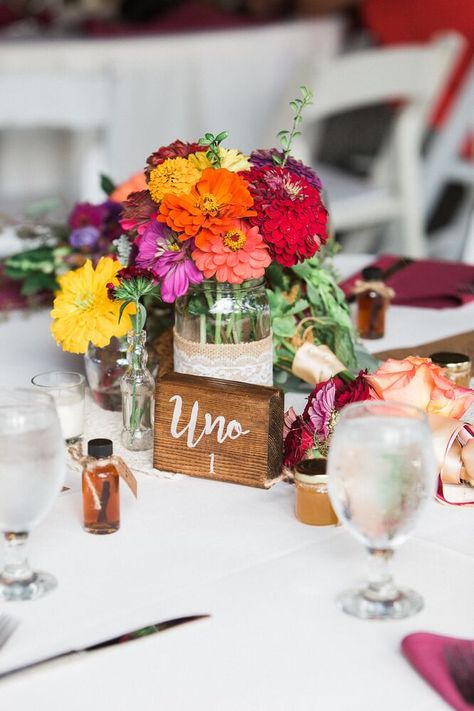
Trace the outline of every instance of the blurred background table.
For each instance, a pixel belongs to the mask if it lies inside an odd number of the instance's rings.
[[[17,194],[57,194],[66,187],[75,199],[102,200],[98,174],[105,170],[118,182],[142,167],[145,159],[153,150],[176,139],[196,140],[206,132],[230,131],[231,145],[249,152],[262,144],[274,116],[287,99],[288,83],[309,60],[323,62],[336,54],[341,46],[344,22],[337,15],[312,20],[277,23],[241,29],[186,33],[136,38],[7,41],[0,44],[0,93],[7,98],[0,106],[0,129],[8,129],[2,136],[0,159],[0,178],[3,198]]]

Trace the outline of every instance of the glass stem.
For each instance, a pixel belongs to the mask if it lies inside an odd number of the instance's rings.
[[[5,532],[4,535],[6,546],[5,564],[1,576],[3,581],[7,583],[25,583],[34,579],[35,575],[30,567],[26,556],[25,549],[28,538],[28,532]]]
[[[369,558],[369,566],[368,585],[364,593],[365,597],[371,600],[378,601],[389,601],[398,598],[398,592],[395,586],[390,569],[390,561],[393,555],[393,550],[389,549],[384,549],[368,548]]]

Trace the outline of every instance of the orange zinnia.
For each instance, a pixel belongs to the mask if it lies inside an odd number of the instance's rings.
[[[236,219],[256,215],[255,211],[251,209],[253,200],[246,183],[241,177],[225,169],[217,169],[209,168],[204,170],[201,178],[189,194],[175,195],[169,194],[163,199],[157,219],[167,224],[170,228],[178,233],[179,238],[183,241],[195,236],[196,243],[198,247],[204,246],[207,242],[229,230]]]

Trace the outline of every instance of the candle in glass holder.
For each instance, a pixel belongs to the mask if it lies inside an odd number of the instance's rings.
[[[294,476],[296,494],[295,511],[297,519],[304,524],[315,525],[334,525],[338,523],[337,517],[332,507],[328,494],[326,467],[326,459],[303,460],[296,468]]]
[[[446,377],[453,381],[457,386],[469,388],[471,376],[471,363],[470,359],[467,355],[459,353],[443,352],[436,352],[429,356],[433,363],[443,368]]]
[[[82,437],[84,426],[85,384],[84,376],[79,373],[71,372],[52,371],[35,375],[31,381],[34,386],[43,390],[53,397],[58,415],[63,436],[67,444],[72,444],[78,441]]]

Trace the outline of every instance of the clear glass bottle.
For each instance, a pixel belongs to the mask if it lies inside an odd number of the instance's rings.
[[[134,331],[130,331],[127,338],[128,342],[128,368],[121,380],[123,424],[121,439],[123,444],[127,449],[136,451],[149,449],[153,446],[154,397],[155,383],[153,377],[147,367],[146,333],[143,329],[138,335]]]
[[[88,457],[96,459],[86,464],[82,474],[82,482],[84,529],[88,532],[94,534],[108,534],[117,531],[120,526],[120,510],[119,475],[117,470],[110,458],[113,454],[113,445],[110,439],[93,439],[88,442]]]
[[[357,294],[357,327],[360,337],[366,339],[374,339],[383,338],[385,331],[385,314],[388,304],[388,300],[379,287],[383,286],[382,277],[382,271],[376,267],[367,267],[362,272],[362,278],[367,287]]]
[[[270,308],[263,279],[247,280],[241,284],[220,283],[213,280],[208,280],[191,288],[186,295],[176,300],[175,307],[174,350],[175,372],[234,380],[272,386],[272,341]]]

